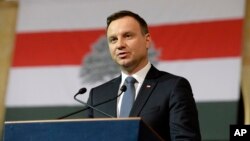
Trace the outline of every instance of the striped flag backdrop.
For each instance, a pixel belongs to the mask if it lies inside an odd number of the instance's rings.
[[[7,120],[19,120],[55,118],[81,107],[82,106],[73,100],[73,96],[80,87],[88,87],[88,93],[91,88],[108,80],[119,74],[119,71],[113,63],[108,52],[105,36],[106,17],[116,11],[126,9],[134,11],[146,19],[149,25],[151,34],[153,40],[153,44],[149,55],[156,67],[165,71],[186,77],[191,83],[198,107],[203,139],[229,139],[229,125],[236,122],[237,112],[237,103],[239,99],[242,29],[244,13],[244,0],[168,0],[146,1],[140,0],[136,1],[130,0],[124,1],[106,0],[102,1],[96,0],[35,0],[20,0],[16,41],[13,63],[10,74],[7,97]],[[85,100],[89,97],[87,93],[83,98]]]

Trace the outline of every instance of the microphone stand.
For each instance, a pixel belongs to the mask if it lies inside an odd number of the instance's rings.
[[[120,97],[122,93],[126,91],[126,89],[127,89],[125,85],[123,85],[120,90],[121,90],[121,93],[115,97],[112,98],[106,101],[104,101],[100,103],[96,104],[92,106],[76,98],[77,95],[80,94],[85,93],[86,91],[86,89],[84,88],[80,89],[78,93],[74,95],[74,99],[80,103],[86,105],[88,106],[82,109],[69,114],[63,116],[56,119],[63,119],[73,115],[79,113],[88,109],[91,108],[96,110],[96,109],[95,107],[111,101],[116,99],[116,98]],[[102,111],[101,113],[103,114],[110,117],[114,118],[114,117],[103,113]],[[97,109],[97,111],[101,112],[99,110]]]
[[[80,103],[88,106],[88,107],[93,109],[107,116],[107,117],[116,118],[98,109],[93,106],[89,105],[89,104],[82,101],[78,99],[77,100],[77,95],[80,95],[78,94],[77,93],[74,97],[74,99]]]

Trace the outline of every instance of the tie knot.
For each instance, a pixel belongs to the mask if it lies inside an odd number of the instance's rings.
[[[137,80],[135,78],[128,76],[130,77],[128,77],[124,80],[129,84],[134,84]]]

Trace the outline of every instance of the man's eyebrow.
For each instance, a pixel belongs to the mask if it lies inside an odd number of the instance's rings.
[[[115,38],[117,36],[115,35],[111,35],[106,37],[109,39],[110,38]]]

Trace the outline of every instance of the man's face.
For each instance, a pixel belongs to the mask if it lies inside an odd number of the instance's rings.
[[[139,24],[134,18],[127,16],[122,18],[112,21],[109,26],[107,30],[107,36],[110,53],[113,60],[120,65],[122,69],[130,73],[135,73],[146,65],[148,61],[147,52],[148,49],[150,45],[150,36],[149,34],[143,35]]]

